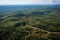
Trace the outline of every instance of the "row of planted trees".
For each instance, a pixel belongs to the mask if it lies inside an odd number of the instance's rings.
[[[40,35],[34,34],[30,34],[30,33],[25,31],[26,29],[20,27],[20,30],[16,30],[15,28],[9,28],[11,27],[7,28],[0,29],[0,40],[49,40],[46,38],[41,38]]]

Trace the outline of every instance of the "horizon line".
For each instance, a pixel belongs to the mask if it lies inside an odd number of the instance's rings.
[[[60,5],[60,4],[0,4],[1,5]]]

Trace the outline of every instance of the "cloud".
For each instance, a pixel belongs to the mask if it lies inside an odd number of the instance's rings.
[[[52,0],[52,3],[59,4],[60,4],[60,0]]]
[[[57,4],[59,2],[60,2],[59,0],[4,0],[0,0],[0,4],[51,4],[56,3],[54,1],[56,1]]]

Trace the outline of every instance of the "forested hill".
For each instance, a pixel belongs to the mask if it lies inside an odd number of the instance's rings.
[[[60,40],[60,5],[0,5],[0,40]]]

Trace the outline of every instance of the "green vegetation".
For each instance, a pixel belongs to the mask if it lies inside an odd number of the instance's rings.
[[[12,11],[8,12],[4,12],[1,14],[0,15],[1,15],[0,18],[0,40],[60,40],[60,10],[59,12],[60,8],[55,7],[57,8],[53,7],[55,8],[52,7],[48,8],[49,7],[42,7],[44,8],[36,9],[28,9],[27,11],[27,9],[20,11],[21,10],[17,11],[10,12]]]

